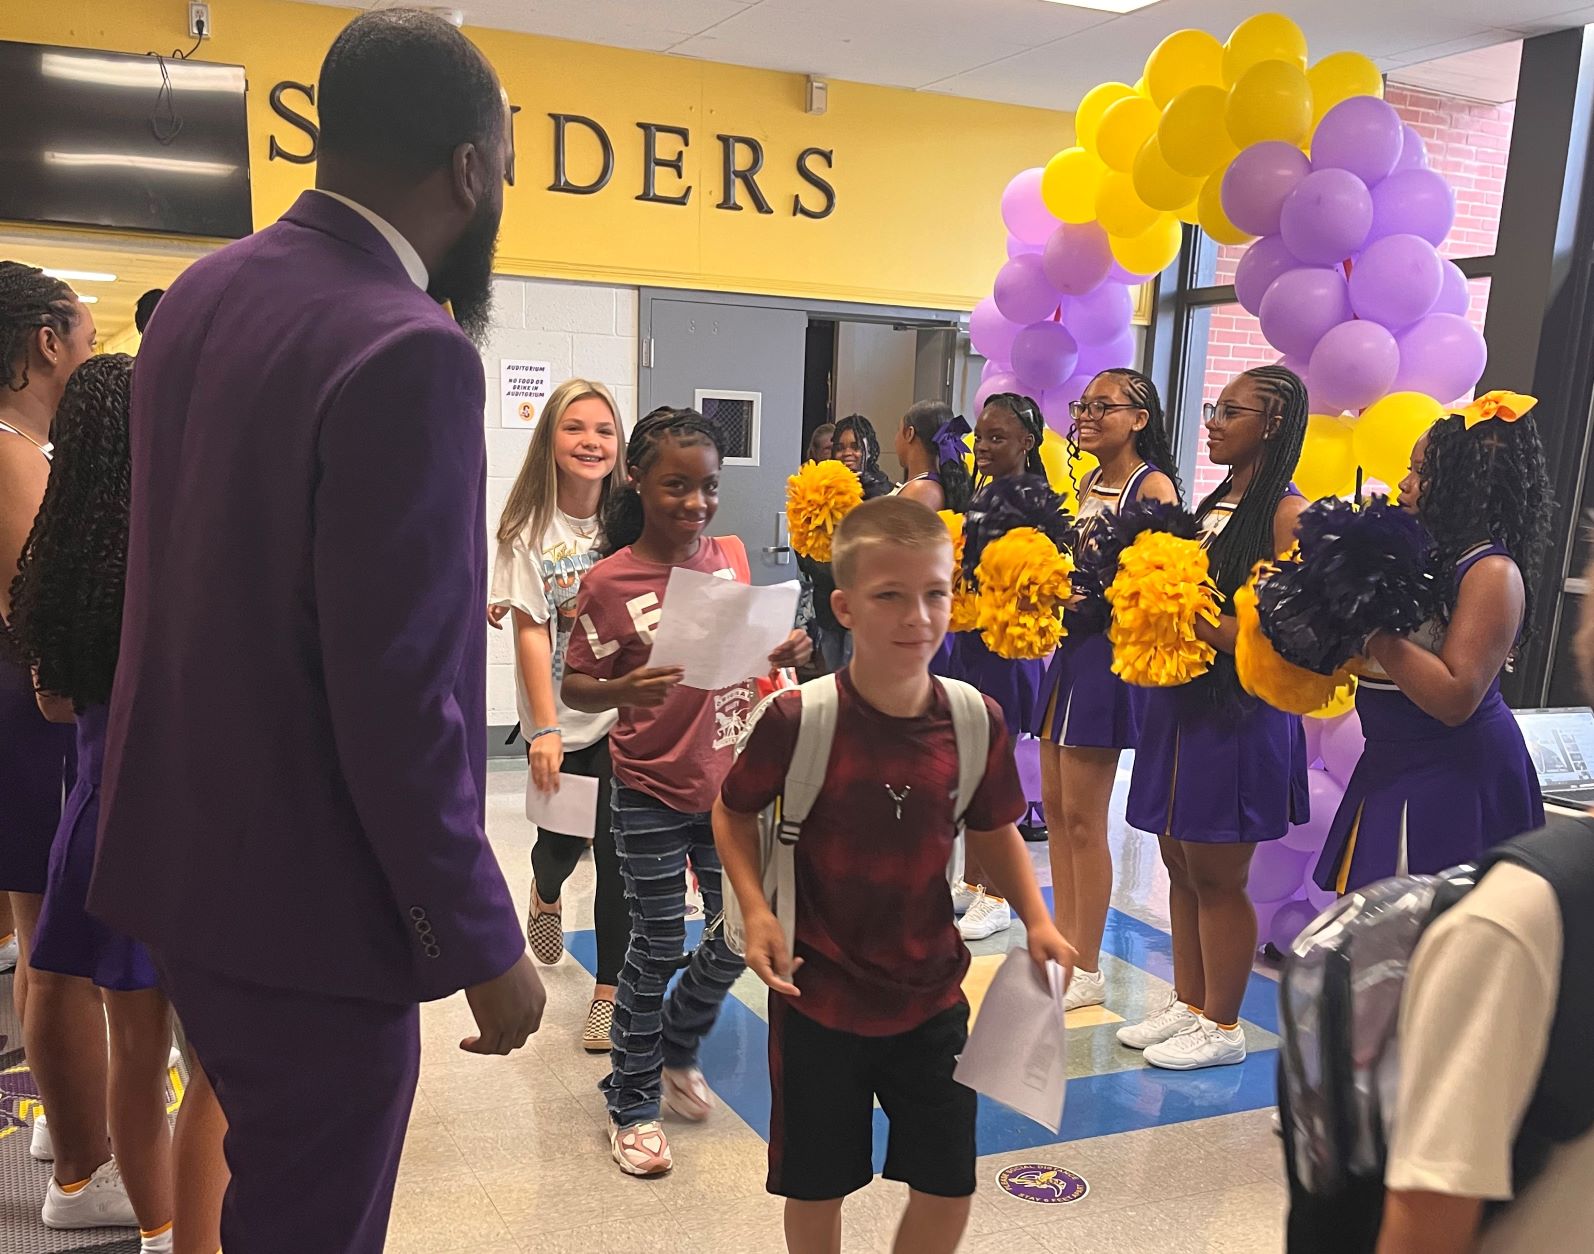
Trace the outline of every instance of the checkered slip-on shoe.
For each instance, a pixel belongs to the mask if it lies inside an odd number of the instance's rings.
[[[608,1053],[611,1047],[611,1033],[614,1017],[614,1004],[611,1000],[594,999],[590,1006],[583,1033],[582,1045],[585,1050],[591,1053]]]
[[[565,951],[561,911],[550,908],[539,897],[534,883],[532,888],[531,903],[527,924],[527,937],[532,952],[539,962],[549,966],[559,962]]]

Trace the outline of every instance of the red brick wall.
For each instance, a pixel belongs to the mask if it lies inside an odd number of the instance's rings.
[[[1497,106],[1472,102],[1412,88],[1390,85],[1385,98],[1424,139],[1430,167],[1445,175],[1457,193],[1457,223],[1439,251],[1447,257],[1460,258],[1491,254],[1494,250],[1515,104]],[[1213,401],[1229,379],[1247,369],[1278,360],[1279,354],[1265,342],[1256,319],[1237,304],[1216,307],[1210,313],[1209,335],[1201,401]],[[1220,482],[1224,472],[1207,461],[1204,438],[1199,441],[1192,499],[1198,500]],[[1232,283],[1234,269],[1245,248],[1225,246],[1218,250],[1214,282]],[[1472,301],[1469,316],[1481,332],[1487,304],[1488,278],[1471,281]],[[1200,323],[1196,323],[1194,344],[1200,344]],[[1186,418],[1198,421],[1198,408]]]

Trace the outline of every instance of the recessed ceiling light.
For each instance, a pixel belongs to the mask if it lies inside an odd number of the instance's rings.
[[[79,302],[85,304],[91,304],[98,303],[100,298],[95,295],[78,295]]]
[[[44,272],[54,277],[71,282],[94,282],[107,283],[117,281],[117,275],[111,273],[69,269],[45,267]]]
[[[1159,0],[1044,0],[1047,2],[1066,6],[1118,14],[1123,14],[1139,10],[1159,2]]]

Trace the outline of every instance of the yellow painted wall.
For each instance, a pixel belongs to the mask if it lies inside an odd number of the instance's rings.
[[[497,67],[516,105],[519,182],[509,191],[498,268],[504,273],[968,309],[984,293],[1005,254],[997,200],[1006,181],[1022,167],[1042,163],[1073,136],[1068,114],[832,81],[827,115],[805,114],[803,77],[496,31],[468,30]],[[302,152],[306,138],[270,111],[267,94],[278,80],[313,82],[322,55],[350,12],[280,0],[222,0],[214,6],[217,33],[196,56],[247,67],[256,225],[272,221],[312,179],[313,167],[267,160],[269,137]],[[61,0],[49,5],[14,0],[0,5],[0,38],[141,52],[187,47],[185,6],[177,0]],[[552,193],[552,112],[585,114],[605,126],[616,148],[616,173],[605,191],[588,197]],[[684,180],[696,188],[687,208],[641,202],[643,140],[638,121],[683,126],[692,132]],[[772,216],[715,209],[721,190],[719,131],[754,136],[766,147],[761,186],[776,211]],[[798,153],[811,146],[835,150],[833,170],[815,165],[837,188],[837,211],[820,222],[790,215],[794,194],[817,206],[821,197],[795,172]],[[572,131],[571,178],[583,178],[584,162],[589,136]],[[661,191],[675,186],[672,174],[660,171]]]

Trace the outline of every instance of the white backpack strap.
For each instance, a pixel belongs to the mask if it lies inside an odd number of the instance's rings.
[[[965,868],[964,837],[965,815],[983,779],[990,746],[990,726],[989,715],[982,694],[971,685],[959,680],[937,677],[948,699],[958,752],[959,776],[954,802],[956,829],[953,853],[947,869],[948,882],[955,887],[963,881]]]
[[[803,685],[799,688],[801,707],[798,735],[787,771],[779,805],[780,818],[769,869],[773,870],[770,899],[789,946],[795,944],[796,902],[795,869],[795,847],[804,824],[822,789],[834,740],[839,700],[835,675],[826,675]]]

